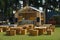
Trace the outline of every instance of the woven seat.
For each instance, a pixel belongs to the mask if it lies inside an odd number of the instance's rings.
[[[34,36],[38,36],[38,30],[31,30],[29,31],[30,35]]]
[[[53,33],[55,29],[55,25],[52,25],[51,28],[51,29]]]
[[[19,28],[16,29],[16,34],[21,34],[21,29]]]
[[[51,35],[52,34],[52,30],[50,29],[47,30],[47,35]]]
[[[0,32],[3,32],[3,30],[4,29],[0,28]]]
[[[39,29],[39,35],[40,35],[44,34],[44,29]]]
[[[6,35],[12,36],[16,35],[16,30],[7,30],[6,33]]]
[[[7,32],[5,31],[10,30],[10,28],[8,27],[3,27],[3,32]]]
[[[25,29],[21,29],[21,35],[26,35],[27,34],[27,30]]]

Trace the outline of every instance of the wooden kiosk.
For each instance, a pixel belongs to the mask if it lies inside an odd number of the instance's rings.
[[[32,24],[32,23],[38,25],[38,24],[41,25],[41,24],[44,24],[45,18],[44,16],[45,16],[45,13],[44,12],[40,12],[41,11],[35,8],[30,6],[25,6],[25,7],[16,12],[16,14],[15,15],[18,20],[18,22],[17,23],[19,23],[20,22],[21,24],[23,23],[25,24]],[[39,17],[39,22],[37,22],[37,17]],[[21,22],[23,22],[21,23]]]

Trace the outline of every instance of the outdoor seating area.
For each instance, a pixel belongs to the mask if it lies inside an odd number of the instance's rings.
[[[54,32],[55,28],[55,25],[49,24],[44,24],[38,27],[33,25],[34,24],[24,24],[26,25],[21,25],[20,27],[20,25],[16,27],[14,27],[4,26],[6,27],[2,26],[4,27],[0,26],[0,32],[6,32],[6,35],[12,36],[17,35],[28,35],[35,36],[44,35],[45,34],[50,35]]]
[[[60,0],[0,0],[0,40],[60,40]]]

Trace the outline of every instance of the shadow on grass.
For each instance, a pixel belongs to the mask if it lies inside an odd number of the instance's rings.
[[[40,36],[44,35],[49,36],[49,34],[47,34],[35,35],[28,34],[28,36]]]
[[[7,37],[12,36],[17,36],[15,35],[10,35],[4,34],[4,36],[9,36]]]
[[[29,34],[27,35],[32,37],[35,36],[40,36],[38,35],[33,35]]]
[[[55,27],[60,27],[60,25],[55,25]]]
[[[53,35],[51,34],[42,34],[48,36]]]

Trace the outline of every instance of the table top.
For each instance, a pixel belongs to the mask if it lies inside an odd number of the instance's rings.
[[[0,27],[10,27],[7,25],[0,25]]]
[[[36,27],[34,28],[41,29],[46,28],[48,27]]]

